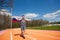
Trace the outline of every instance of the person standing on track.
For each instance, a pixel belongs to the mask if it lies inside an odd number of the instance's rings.
[[[26,20],[24,15],[22,15],[22,19],[20,21],[21,32],[20,36],[24,38],[25,40],[25,36],[24,36],[26,28],[26,22],[30,20]]]

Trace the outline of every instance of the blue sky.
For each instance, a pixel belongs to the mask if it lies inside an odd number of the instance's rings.
[[[43,19],[43,20],[48,20],[48,21],[60,21],[60,0],[16,0],[14,1],[14,9],[13,9],[13,13],[12,14],[13,16],[20,16],[24,14],[25,15],[30,18],[31,17],[32,19]],[[31,16],[29,17],[29,16]],[[28,15],[28,16],[27,16]]]

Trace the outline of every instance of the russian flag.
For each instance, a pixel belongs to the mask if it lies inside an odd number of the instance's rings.
[[[17,22],[17,19],[16,18],[12,18],[12,22]]]

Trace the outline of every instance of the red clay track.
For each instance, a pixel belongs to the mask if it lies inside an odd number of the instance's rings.
[[[51,31],[47,30],[35,30],[27,29],[26,32],[25,37],[27,38],[23,39],[24,38],[20,37],[20,29],[19,28],[15,28],[13,29],[7,29],[4,33],[0,35],[0,40],[60,40],[60,31],[55,31],[49,30]]]

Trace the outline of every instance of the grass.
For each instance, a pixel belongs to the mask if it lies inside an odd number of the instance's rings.
[[[36,26],[32,27],[27,27],[27,29],[32,29],[43,30],[59,30],[60,32],[60,26]],[[0,30],[8,29],[9,28],[1,27]]]
[[[26,27],[29,29],[33,29],[44,30],[60,30],[60,26],[37,26],[35,27]]]

